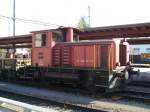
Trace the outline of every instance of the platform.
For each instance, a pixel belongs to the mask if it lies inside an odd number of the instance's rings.
[[[38,98],[39,98],[56,102],[64,103],[69,104],[85,107],[91,107],[93,108],[103,110],[101,109],[108,110],[123,110],[125,111],[130,110],[130,112],[135,112],[139,111],[142,112],[144,110],[145,112],[149,112],[150,110],[150,108],[148,107],[142,106],[138,106],[135,104],[127,105],[126,103],[120,102],[109,101],[100,99],[100,100],[94,98],[78,95],[76,95],[68,93],[62,92],[52,90],[48,90],[39,88],[37,88],[22,86],[18,85],[4,82],[0,82],[0,90],[9,92],[21,94],[21,95],[32,96]]]
[[[29,104],[16,101],[1,97],[0,98],[0,112],[59,112],[57,111],[52,109],[40,107],[39,106],[31,105]]]

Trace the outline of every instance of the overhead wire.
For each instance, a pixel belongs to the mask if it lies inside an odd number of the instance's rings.
[[[15,18],[16,21],[17,20],[25,23],[29,23],[34,24],[48,26],[59,27],[63,27],[65,26],[51,23],[45,22],[34,20],[27,19],[21,18]],[[15,19],[13,17],[6,16],[2,15],[0,15],[0,17],[9,19]]]

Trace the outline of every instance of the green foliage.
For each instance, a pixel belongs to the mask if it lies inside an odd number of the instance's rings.
[[[82,29],[84,29],[90,27],[88,23],[86,21],[84,17],[81,17],[78,23],[77,28]]]

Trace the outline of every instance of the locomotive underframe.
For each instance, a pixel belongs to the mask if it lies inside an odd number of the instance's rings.
[[[16,62],[15,60],[8,60],[12,63],[15,63],[13,64],[6,64],[6,66],[1,67],[0,72],[0,76],[1,80],[10,80],[8,81],[17,80],[33,80],[38,82],[42,82],[41,84],[45,82],[52,82],[57,83],[57,82],[73,84],[73,85],[77,85],[77,87],[82,86],[91,90],[92,87],[103,88],[110,91],[110,90],[119,89],[123,89],[126,79],[125,78],[125,72],[126,70],[130,73],[129,74],[137,73],[133,71],[132,70],[130,66],[126,66],[118,67],[114,70],[110,71],[106,69],[94,68],[96,69],[91,68],[87,68],[63,67],[38,67],[40,66],[35,67],[31,66],[27,66],[20,68],[16,70],[14,66]]]
[[[124,85],[125,79],[124,75],[125,77],[124,71],[126,70],[128,71],[126,67],[123,67],[119,69],[112,71],[104,70],[100,69],[96,69],[74,68],[56,67],[36,67],[29,66],[22,68],[21,67],[18,71],[18,74],[21,79],[28,79],[42,81],[48,82],[52,82],[57,83],[57,82],[73,84],[74,85],[78,85],[82,86],[86,88],[90,88],[91,90],[91,87],[103,88],[110,91],[110,90],[114,89],[118,90],[119,89],[124,89],[122,88]]]

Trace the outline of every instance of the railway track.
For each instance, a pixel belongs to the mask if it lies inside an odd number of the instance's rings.
[[[82,88],[80,88],[72,87],[72,85],[66,84],[64,85],[59,83],[54,85],[53,84],[51,85],[47,85],[39,86],[42,88],[44,87],[42,86],[46,86],[44,88],[48,89],[51,90],[55,90],[57,91],[69,93],[77,95],[83,95],[88,97],[90,96],[91,98],[91,96],[95,98],[104,98],[108,96],[117,96],[123,98],[133,99],[141,101],[149,101],[150,99],[150,83],[148,82],[135,81],[130,84],[128,84],[124,90],[125,91],[117,92],[109,93],[105,94],[103,90],[97,90],[93,93],[90,92]],[[33,81],[31,85],[31,83],[28,83],[28,86],[39,87],[37,83],[33,83]],[[18,83],[17,81],[17,84],[25,85],[27,82]]]
[[[126,95],[123,96],[127,96],[135,99],[146,101],[150,101],[150,82],[138,81],[134,81],[130,84],[128,84],[130,85],[126,87],[124,92],[125,92]]]
[[[54,109],[57,108],[56,110],[58,110],[58,112],[59,112],[59,109],[62,112],[63,109],[64,111],[65,112],[65,110],[72,110],[74,112],[79,112],[77,111],[82,112],[109,112],[109,111],[97,109],[95,109],[91,107],[86,107],[81,105],[81,106],[74,105],[62,103],[52,101],[40,99],[40,98],[33,97],[25,95],[21,95],[8,92],[0,91],[0,96],[3,97],[8,98],[14,100],[18,100],[16,101],[27,103],[29,104],[38,106],[43,107],[53,107]],[[10,108],[3,107],[6,111],[7,110],[11,111],[11,109],[9,109],[15,105],[13,104],[14,105],[10,104],[8,105],[12,105],[8,107]],[[23,110],[26,110],[18,106],[14,107],[16,108],[16,111],[18,107],[19,108]],[[39,110],[38,112],[40,112]],[[27,111],[27,108],[26,109]]]
[[[15,94],[10,96],[18,95],[19,96],[17,100],[20,100],[20,96],[24,98],[21,98],[21,101],[25,100],[26,102],[31,101],[30,103],[38,102],[42,102],[44,101],[48,102],[45,104],[49,104],[58,106],[58,105],[64,108],[74,109],[77,110],[89,112],[108,112],[108,111],[104,109],[96,108],[91,104],[81,103],[77,103],[77,100],[75,98],[77,96],[73,95],[74,98],[73,98],[69,100],[68,102],[69,96],[67,100],[66,98],[66,102],[64,98],[63,100],[61,96],[61,93],[67,98],[67,95],[66,97],[65,93],[60,92],[55,92],[50,95],[50,98],[47,97],[49,97],[47,91],[44,91],[40,93],[38,93],[38,90],[36,88],[33,90],[32,91],[30,87],[25,87],[26,89],[24,90],[23,88],[20,92],[19,89],[13,90],[14,89],[3,88],[2,86],[1,91],[5,92],[4,91],[11,94],[13,94],[11,93]],[[9,88],[14,88],[14,86],[13,86]],[[58,98],[57,96],[58,93]],[[42,104],[44,103],[39,103]],[[56,93],[56,95],[54,94]],[[59,98],[60,96],[60,100]],[[75,99],[75,103],[74,101]]]
[[[87,89],[83,87],[79,86],[77,87],[73,85],[68,83],[69,84],[59,83],[43,83],[41,84],[40,82],[40,84],[36,82],[32,81],[14,81],[10,83],[17,84],[25,86],[42,88],[43,90],[43,88],[49,90],[53,90],[63,92],[69,93],[73,94],[72,93],[77,95],[92,96],[92,97],[96,96],[94,97],[99,96],[103,96],[105,92],[104,89],[100,88],[101,89],[96,89],[92,91],[90,91]]]
[[[113,94],[112,96],[116,96],[117,97],[118,95],[118,99],[123,98],[125,98],[133,100],[133,99],[136,100],[144,102],[148,103],[146,102],[149,102],[150,104],[150,82],[138,81],[133,81],[133,82],[127,85],[123,91],[114,93]]]
[[[128,84],[129,86],[133,86],[144,87],[149,87],[150,89],[150,81],[133,81],[133,82]]]
[[[17,87],[14,86],[14,84],[2,83],[1,81],[0,85],[0,89],[3,90],[11,92],[11,97],[12,95],[13,97],[12,93],[22,94],[23,98],[20,98],[28,102],[29,101],[32,101],[29,103],[33,104],[39,102],[41,103],[40,104],[39,104],[35,104],[41,106],[42,103],[42,107],[43,106],[47,106],[48,105],[43,105],[44,104],[56,104],[56,106],[61,106],[63,108],[69,108],[74,109],[72,108],[78,109],[84,111],[89,111],[95,112],[99,111],[101,112],[105,112],[109,110],[116,110],[118,109],[113,109],[113,106],[112,107],[109,103],[106,105],[110,105],[110,107],[105,107],[106,104],[102,101],[99,101],[97,100],[102,98],[92,98],[85,96],[79,97],[82,95],[76,95],[68,93],[66,94],[62,92],[56,92],[58,91],[53,92],[53,90],[49,91],[38,88],[38,89],[30,87],[21,86]],[[39,99],[39,101],[37,101],[31,98]],[[126,94],[126,99],[127,97],[126,93],[124,92],[124,98]],[[120,95],[119,93],[117,94],[115,92],[115,95]],[[47,103],[41,102],[43,101],[49,102]],[[105,99],[109,101],[111,99],[107,99],[107,98]],[[28,98],[24,98],[25,95]],[[122,96],[123,98],[123,94],[121,94]],[[62,96],[64,97],[60,97],[60,95]],[[119,101],[123,101],[125,100],[121,100]],[[124,108],[124,105],[123,107],[120,108]],[[6,86],[9,85],[9,87]],[[112,102],[114,102],[113,99]],[[127,109],[126,107],[125,111]],[[131,106],[130,108],[132,109]],[[109,95],[111,95],[110,93]],[[115,104],[111,104],[113,105]],[[119,110],[118,112],[120,112]],[[35,92],[32,92],[33,91]],[[17,97],[18,99],[18,96]],[[29,97],[29,100],[28,99]],[[108,110],[105,110],[106,109]]]
[[[83,88],[79,88],[73,87],[70,85],[69,84],[63,85],[62,84],[50,85],[48,89],[53,90],[69,93],[77,95],[83,95],[88,97],[90,96],[91,98],[91,96],[95,98],[104,98],[108,96],[113,96],[111,95],[119,96],[123,98],[134,99],[140,101],[150,101],[150,84],[149,82],[139,81],[141,82],[137,81],[133,81],[135,82],[132,82],[132,84],[128,84],[124,90],[125,91],[109,93],[105,93],[103,90],[97,90],[92,93],[91,92],[84,89]],[[36,85],[37,84],[33,85],[36,86]]]

